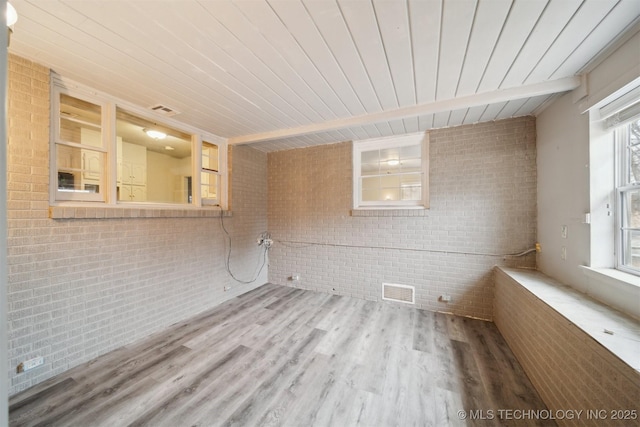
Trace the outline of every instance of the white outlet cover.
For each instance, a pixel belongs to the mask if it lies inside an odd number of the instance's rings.
[[[44,364],[44,358],[42,357],[37,357],[23,362],[23,367],[24,371],[27,371],[35,368]]]
[[[561,234],[562,238],[566,239],[568,236],[568,226],[566,225],[562,225],[561,230]]]

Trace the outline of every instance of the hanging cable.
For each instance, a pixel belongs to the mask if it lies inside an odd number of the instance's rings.
[[[314,242],[302,241],[274,240],[284,246],[295,248],[306,248],[314,246],[320,246],[343,247],[351,248],[372,249],[393,250],[419,252],[439,253],[465,255],[497,257],[521,257],[533,252],[536,252],[536,248],[528,249],[522,252],[516,253],[501,254],[493,253],[471,252],[448,250],[427,249],[419,248],[408,248],[384,246],[361,245],[357,245],[333,243]]]
[[[228,250],[225,259],[225,268],[232,279],[241,284],[250,284],[256,281],[260,275],[266,264],[267,254],[273,243],[270,234],[267,232],[262,232],[258,238],[258,245],[262,247],[262,263],[260,266],[260,254],[254,270],[254,278],[248,281],[239,279],[234,275],[230,268],[230,260],[232,249],[232,238],[224,223],[224,211],[220,207],[220,216],[219,216],[221,227],[228,240]],[[227,246],[226,239],[224,239],[225,247]]]

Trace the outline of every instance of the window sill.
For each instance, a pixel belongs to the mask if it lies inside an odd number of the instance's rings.
[[[584,266],[581,267],[586,275],[597,279],[604,280],[621,285],[625,285],[634,286],[640,288],[640,277],[623,271],[611,268],[595,268]]]
[[[217,207],[182,207],[178,208],[162,206],[153,207],[140,205],[134,206],[99,206],[95,205],[89,206],[76,206],[60,205],[58,206],[50,206],[49,211],[49,217],[52,219],[107,219],[130,218],[207,218],[220,216],[220,209]],[[233,212],[226,210],[222,213],[224,217],[231,217]]]
[[[585,279],[581,286],[583,291],[597,299],[640,320],[640,277],[618,270],[611,268],[596,268],[581,266]]]
[[[426,217],[429,210],[423,206],[418,206],[396,207],[398,206],[386,208],[382,207],[360,207],[351,210],[351,216],[354,217]]]
[[[623,361],[637,372],[640,372],[640,360],[637,355],[640,347],[640,321],[639,321],[600,302],[535,270],[528,270],[505,268],[498,268],[498,270],[526,289],[543,302]]]

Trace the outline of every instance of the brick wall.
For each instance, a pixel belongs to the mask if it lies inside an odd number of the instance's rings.
[[[346,143],[269,153],[268,158],[269,196],[269,228],[277,242],[271,253],[269,279],[273,283],[376,300],[381,299],[381,282],[416,286],[416,305],[421,308],[492,320],[493,304],[492,269],[493,265],[535,267],[535,254],[519,258],[468,254],[473,253],[503,254],[520,252],[533,246],[536,240],[536,174],[535,121],[533,116],[438,130],[430,132],[430,209],[425,212],[409,211],[405,217],[387,216],[393,213],[377,211],[383,216],[352,216],[352,144]],[[454,298],[449,304],[438,302],[438,296],[446,293]],[[300,281],[287,280],[293,274],[300,274]]]
[[[9,62],[8,225],[8,330],[10,393],[15,393],[110,350],[132,342],[266,282],[267,268],[254,284],[242,285],[232,280],[223,266],[226,253],[219,218],[177,218],[49,219],[48,181],[49,177],[49,69],[12,55]],[[255,243],[256,236],[267,228],[266,205],[266,155],[246,146],[233,149],[233,217],[223,219],[233,239],[232,271],[241,279],[251,279],[261,253]],[[44,356],[45,365],[25,373],[16,374],[16,365],[35,356]],[[230,291],[224,292],[224,286],[232,286]]]
[[[511,349],[550,411],[584,411],[578,419],[557,419],[559,426],[590,426],[597,427],[638,425],[637,418],[612,419],[617,410],[636,410],[636,416],[640,410],[640,374],[563,316],[500,270],[496,269],[495,323]],[[598,411],[589,415],[588,411]]]

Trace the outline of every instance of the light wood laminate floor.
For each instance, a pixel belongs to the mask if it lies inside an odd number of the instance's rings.
[[[367,301],[268,284],[140,342],[114,351],[62,374],[13,397],[10,401],[10,422],[12,426],[35,425],[74,426],[359,426],[449,426],[556,425],[552,422],[498,420],[498,410],[522,410],[545,409],[544,405],[496,328],[492,323],[414,309],[408,306]],[[476,421],[469,418],[470,410],[476,411]],[[465,410],[466,420],[458,414]]]

